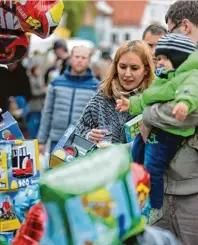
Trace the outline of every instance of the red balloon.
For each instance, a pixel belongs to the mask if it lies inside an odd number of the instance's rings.
[[[61,19],[63,12],[64,6],[62,0],[0,0],[0,64],[10,64],[19,60],[26,54],[29,42],[25,34],[27,32],[33,33],[37,35],[42,38],[48,37],[58,25]]]
[[[10,31],[1,31],[0,36],[0,64],[11,64],[21,59],[26,55],[29,44],[29,41],[26,36],[25,33],[14,33]]]
[[[55,29],[59,23],[61,19],[63,12],[64,6],[62,1],[58,0],[39,0],[35,1],[29,0],[24,1],[16,0],[15,1],[16,16],[19,18],[19,21],[24,32],[30,32],[35,34],[41,37],[41,38],[45,38],[49,36]]]

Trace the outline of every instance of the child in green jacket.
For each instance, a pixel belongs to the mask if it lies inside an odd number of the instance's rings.
[[[196,49],[195,44],[187,37],[181,34],[168,34],[158,40],[155,53],[158,65],[165,70],[152,84],[148,89],[144,90],[140,96],[133,96],[128,99],[124,98],[117,100],[117,105],[116,109],[119,111],[128,111],[132,115],[142,114],[145,107],[155,103],[161,103],[169,101],[173,101],[175,105],[172,113],[175,115],[176,119],[181,121],[185,120],[186,116],[198,108],[198,51],[194,52]],[[176,153],[183,143],[186,137],[193,135],[195,131],[195,128],[180,129],[177,128],[173,129],[165,129],[153,128],[145,144],[140,134],[137,136],[132,146],[132,154],[134,162],[144,163],[145,167],[151,176],[151,186],[150,199],[151,209],[149,215],[149,223],[153,224],[163,216],[162,210],[164,189],[163,180],[164,171]]]

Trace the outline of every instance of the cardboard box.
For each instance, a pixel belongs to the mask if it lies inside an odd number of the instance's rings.
[[[119,244],[130,236],[141,233],[146,225],[146,221],[142,218],[135,187],[129,167],[129,156],[128,147],[123,145],[119,145],[96,151],[88,156],[78,159],[71,164],[65,164],[49,171],[41,178],[40,183],[41,199],[45,206],[48,216],[48,220],[45,235],[41,244],[64,245],[70,244],[71,245],[92,245],[96,244],[101,245]]]
[[[0,240],[6,241],[5,242],[9,245],[11,245],[14,238],[15,234],[16,231],[11,231],[13,232],[0,232]]]
[[[136,136],[140,131],[140,127],[142,122],[142,115],[143,114],[139,115],[134,118],[128,122],[124,124],[125,129],[126,139],[128,143],[133,142]]]
[[[50,168],[53,168],[58,165],[63,163],[67,163],[72,161],[76,158],[79,157],[84,156],[89,152],[90,152],[96,148],[97,148],[95,144],[94,143],[87,140],[86,139],[75,134],[75,126],[71,125],[70,125],[55,147],[50,157],[50,165],[49,163]]]
[[[16,140],[14,141],[0,141],[0,191],[16,190],[16,189],[25,187],[37,183],[40,176],[40,168],[39,159],[38,144],[37,140],[29,140],[25,141],[21,140]]]
[[[20,129],[19,128],[17,121],[14,118],[9,112],[6,112],[2,114],[1,113],[3,120],[0,121],[0,140],[11,140],[20,139],[24,139],[23,135]]]
[[[20,222],[17,217],[14,208],[14,198],[17,193],[16,191],[14,192],[8,192],[0,193],[0,231],[3,232],[16,230],[20,228]]]

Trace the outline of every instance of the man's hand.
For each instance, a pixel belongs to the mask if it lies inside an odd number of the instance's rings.
[[[145,125],[142,121],[141,125],[140,130],[141,135],[143,139],[143,140],[145,144],[147,140],[152,128],[150,126],[150,128],[146,126]]]
[[[116,102],[117,106],[116,104],[116,110],[120,112],[128,112],[130,108],[130,103],[129,99],[126,98],[122,96],[120,100],[119,98]]]
[[[172,112],[173,115],[175,115],[176,120],[180,121],[184,121],[186,118],[188,114],[188,107],[185,103],[181,102],[180,102],[178,103],[177,103]]]
[[[45,152],[45,144],[39,144],[39,150],[40,154],[44,154]]]

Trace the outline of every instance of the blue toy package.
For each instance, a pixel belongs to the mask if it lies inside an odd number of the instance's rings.
[[[39,185],[37,184],[30,186],[25,187],[27,188],[22,188],[18,190],[13,200],[14,204],[14,207],[17,218],[19,219],[21,223],[25,220],[25,213],[30,210],[30,208],[40,201],[40,196]]]
[[[69,199],[67,203],[65,203],[65,208],[68,214],[68,218],[70,225],[71,232],[74,243],[79,245],[88,243],[93,245],[97,240],[97,244],[116,244],[130,229],[135,222],[135,220],[138,220],[141,215],[139,206],[138,202],[135,203],[133,198],[129,203],[128,188],[126,184],[126,180],[117,180],[114,184],[109,187],[100,189],[96,191],[83,196],[78,198],[73,198]],[[131,183],[131,174],[129,174],[130,181]]]
[[[3,120],[0,121],[0,140],[11,140],[20,139],[24,139],[24,137],[18,125],[16,120],[14,118],[9,112],[6,112],[2,114],[1,113]]]
[[[16,190],[16,189],[25,187],[37,183],[40,176],[40,166],[39,161],[38,144],[37,140],[29,140],[25,141],[19,140],[15,140],[13,141],[0,141],[0,191]]]
[[[0,241],[4,241],[6,244],[11,245],[15,235],[16,231],[13,231],[9,232],[0,232]]]

